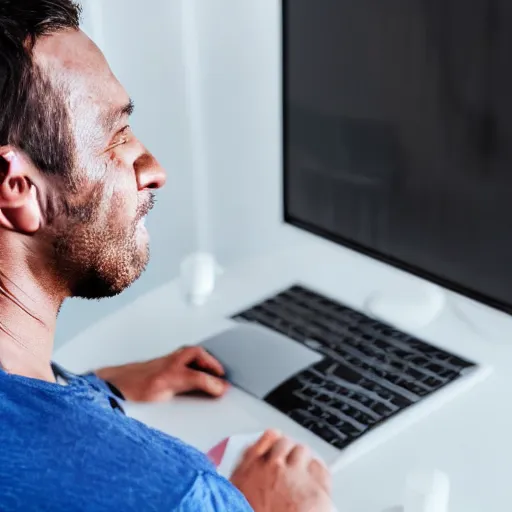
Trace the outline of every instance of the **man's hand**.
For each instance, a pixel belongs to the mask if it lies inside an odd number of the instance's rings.
[[[276,432],[268,430],[260,440],[246,451],[240,464],[231,477],[231,481],[245,496],[255,512],[332,512],[331,489],[331,475],[323,463],[313,457],[307,448],[297,444]]]
[[[219,362],[202,348],[197,346],[183,348],[167,356],[146,362],[102,369],[95,372],[98,377],[111,383],[121,391],[127,400],[138,402],[157,402],[169,400],[176,395],[189,392],[200,391],[215,397],[221,397],[227,390],[228,384],[221,378],[224,374],[224,370]],[[211,374],[189,368],[191,365],[207,370]]]

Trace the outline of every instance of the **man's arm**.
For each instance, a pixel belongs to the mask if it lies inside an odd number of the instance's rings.
[[[127,400],[138,402],[157,402],[169,400],[176,395],[194,391],[200,391],[215,397],[223,396],[228,388],[228,383],[223,379],[224,371],[220,363],[201,347],[196,346],[183,348],[167,356],[145,362],[101,369],[93,372],[101,379],[118,388]],[[194,368],[205,369],[202,372]]]

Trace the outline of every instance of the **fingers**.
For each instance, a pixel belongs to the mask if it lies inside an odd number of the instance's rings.
[[[282,436],[273,442],[263,455],[267,462],[294,467],[302,467],[308,470],[311,476],[323,487],[326,492],[330,493],[331,487],[331,475],[326,465],[320,460],[314,457],[308,447],[296,443],[287,437]]]
[[[174,354],[180,364],[186,366],[193,362],[197,363],[197,365],[203,368],[211,370],[215,374],[219,376],[224,376],[225,372],[220,362],[207,352],[203,347],[197,346],[193,346],[191,347],[184,347],[178,352]]]
[[[275,430],[267,430],[263,435],[256,443],[246,450],[243,460],[252,460],[260,458],[264,458],[270,462],[286,463],[290,465],[302,465],[306,467],[310,464],[312,460],[310,451],[308,447],[296,443],[292,440],[284,436],[279,432]],[[314,471],[318,470],[315,466]]]
[[[289,465],[294,466],[307,466],[311,459],[311,453],[309,448],[303,445],[298,444],[292,449],[288,456],[287,461]]]
[[[331,493],[331,475],[329,470],[324,463],[319,460],[314,458],[309,464],[309,472],[314,479],[322,486],[327,493]]]
[[[285,464],[290,454],[296,445],[290,438],[282,437],[272,446],[266,457],[268,461],[275,462],[281,464]]]
[[[203,367],[211,370],[219,376],[225,376],[225,371],[221,363],[205,350],[203,348],[202,351],[198,356],[196,360],[199,365]]]
[[[243,461],[248,463],[253,461],[259,458],[266,456],[274,444],[282,437],[281,433],[275,430],[267,430],[257,442],[246,450],[243,456]]]
[[[227,390],[229,386],[227,382],[214,376],[209,375],[203,372],[194,370],[188,370],[184,376],[183,389],[179,392],[200,391],[215,397],[223,396]]]
[[[326,493],[330,494],[331,490],[331,476],[330,472],[323,462],[313,457],[309,448],[303,445],[298,444],[291,440],[283,436],[280,432],[273,430],[267,430],[259,440],[245,451],[238,469],[243,470],[259,460],[265,465],[268,463],[272,464],[285,465],[291,467],[301,467],[310,474],[313,479],[324,489]]]

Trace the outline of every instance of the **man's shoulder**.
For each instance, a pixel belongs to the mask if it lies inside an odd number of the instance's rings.
[[[42,394],[36,389],[0,385],[0,409],[2,416],[0,439],[4,448],[0,453],[0,465],[5,476],[0,484],[0,502],[15,498],[10,494],[22,495],[35,506],[26,510],[35,511],[45,496],[51,495],[53,510],[72,510],[88,504],[89,508],[100,511],[118,508],[133,510],[145,503],[153,503],[155,510],[174,510],[192,492],[200,487],[203,474],[214,470],[205,455],[182,442],[125,416],[121,412],[110,407],[108,398],[98,393],[88,393],[87,388],[71,393],[63,390],[54,393],[46,388]],[[52,493],[52,489],[58,489],[63,486],[67,489],[66,493]],[[116,492],[111,492],[114,481]]]

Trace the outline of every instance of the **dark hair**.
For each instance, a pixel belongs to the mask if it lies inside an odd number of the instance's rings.
[[[64,91],[50,83],[45,71],[33,62],[33,50],[38,38],[66,29],[78,29],[80,20],[80,7],[71,0],[0,0],[0,146],[11,145],[23,151],[43,173],[66,175],[72,168],[75,160],[73,138]]]

